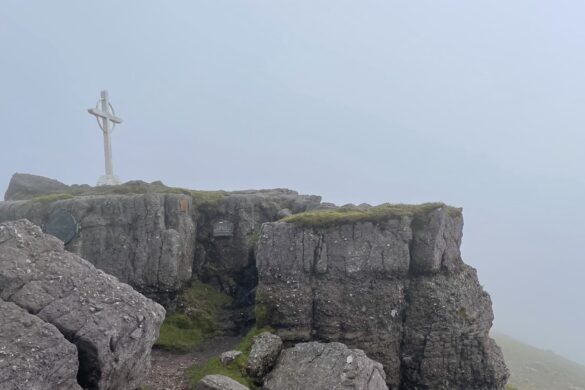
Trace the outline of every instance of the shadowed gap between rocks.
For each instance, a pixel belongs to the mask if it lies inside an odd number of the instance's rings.
[[[78,353],[79,367],[77,377],[78,382],[84,389],[95,390],[99,388],[99,381],[101,377],[101,370],[99,365],[98,354],[97,350],[93,344],[87,341],[79,338],[70,340],[78,349]]]

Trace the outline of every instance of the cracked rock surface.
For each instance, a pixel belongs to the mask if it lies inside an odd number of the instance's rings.
[[[362,350],[356,349],[350,349],[345,345],[337,342],[329,343],[311,342],[307,343],[300,343],[291,348],[286,349],[282,352],[274,369],[265,379],[264,390],[290,390],[321,389],[339,390],[346,389],[375,390],[387,390],[384,371],[381,364],[368,358]]]
[[[282,222],[264,223],[257,251],[258,285],[256,293],[256,313],[259,326],[271,325],[285,342],[297,342],[313,340],[342,342],[350,347],[363,349],[369,357],[383,364],[389,389],[488,390],[503,389],[508,375],[500,349],[489,337],[493,316],[490,297],[479,284],[475,270],[463,263],[460,253],[463,223],[461,210],[438,205],[419,214],[405,213],[374,222],[364,221],[321,227]]]
[[[282,349],[283,343],[280,337],[277,336],[268,332],[262,332],[262,333],[254,337],[252,346],[250,351],[246,371],[253,377],[260,378],[266,375],[273,367]]]
[[[65,339],[58,329],[12,303],[0,299],[0,364],[0,388],[5,389],[40,390],[48,389],[81,390],[76,379],[78,363],[77,356],[77,349]]]
[[[63,370],[76,370],[78,384],[87,389],[116,389],[137,387],[145,375],[149,365],[151,348],[158,335],[160,325],[164,319],[165,311],[161,306],[140,294],[126,284],[119,282],[115,277],[95,268],[92,264],[76,255],[65,250],[62,242],[51,236],[43,234],[39,227],[26,220],[0,223],[0,297],[3,301],[10,302],[27,311],[35,323],[44,323],[53,325],[69,342],[76,347],[79,360],[79,368],[69,366],[71,359],[54,360],[63,365]],[[45,388],[54,388],[46,384]]]

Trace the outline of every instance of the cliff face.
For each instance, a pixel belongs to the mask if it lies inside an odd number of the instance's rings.
[[[25,218],[40,226],[44,225],[55,211],[65,209],[73,216],[79,225],[79,231],[73,240],[66,245],[66,249],[92,262],[95,266],[116,277],[123,282],[128,283],[144,294],[163,303],[174,296],[191,277],[194,241],[194,224],[190,215],[191,197],[179,194],[169,194],[150,193],[134,195],[99,195],[72,197],[66,199],[51,201],[28,201],[0,202],[0,222]]]
[[[285,341],[294,342],[309,340],[338,341],[365,351],[368,356],[384,365],[390,389],[502,389],[508,375],[500,350],[488,336],[493,317],[489,295],[479,285],[475,270],[463,263],[459,249],[461,242],[463,222],[461,211],[442,205],[425,205],[417,207],[384,207],[367,210],[325,211],[290,217],[289,221],[264,224],[257,250],[258,283],[256,298],[257,325],[271,325]]]

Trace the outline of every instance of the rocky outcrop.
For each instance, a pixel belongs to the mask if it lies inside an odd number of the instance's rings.
[[[292,348],[286,349],[282,352],[275,368],[266,378],[263,388],[267,390],[290,390],[323,389],[339,390],[346,389],[375,390],[387,390],[388,388],[385,383],[385,375],[382,365],[368,358],[362,350],[349,348],[341,343],[330,343],[326,344],[315,342],[299,343]]]
[[[273,367],[283,347],[283,343],[280,337],[268,332],[264,332],[254,337],[252,346],[249,355],[246,370],[251,377],[258,378],[264,377]]]
[[[222,375],[207,375],[200,380],[197,384],[194,390],[249,390],[249,388],[230,378]]]
[[[257,251],[258,280],[256,313],[259,326],[271,325],[285,341],[296,342],[309,340],[338,341],[363,350],[373,359],[382,363],[387,374],[386,381],[391,389],[414,389],[418,388],[462,390],[477,389],[503,389],[508,374],[499,348],[487,336],[493,319],[490,297],[480,286],[474,269],[464,264],[460,255],[463,222],[461,210],[437,204],[417,206],[382,206],[371,208],[321,211],[298,216],[286,222],[267,223],[263,227]]]
[[[40,176],[28,174],[15,173],[12,177],[4,197],[5,201],[18,200],[28,200],[40,195],[62,192],[70,187],[56,180]]]
[[[86,259],[102,270],[117,277],[121,281],[129,284],[145,295],[164,303],[172,299],[191,277],[194,245],[194,225],[190,215],[191,197],[182,194],[160,193],[145,193],[147,194],[77,196],[49,202],[41,201],[0,202],[0,222],[25,218],[40,226],[46,224],[54,212],[63,209],[70,213],[79,224],[79,233],[66,245],[66,249]]]
[[[134,388],[139,385],[150,363],[150,352],[166,312],[162,307],[141,295],[126,284],[119,282],[116,278],[97,269],[90,263],[65,250],[61,241],[51,236],[43,234],[40,228],[25,220],[0,224],[0,298],[18,305],[40,321],[53,325],[71,343],[77,347],[79,358],[78,382],[82,387],[90,389],[109,389]],[[67,365],[70,359],[64,359],[60,364]],[[48,385],[43,388],[54,388]]]
[[[0,299],[0,353],[0,385],[3,390],[41,390],[48,389],[81,390],[76,379],[78,366],[77,349],[65,339],[58,329],[14,304]]]
[[[0,222],[25,218],[41,226],[47,226],[54,213],[64,208],[79,224],[78,234],[66,245],[67,249],[90,261],[97,267],[129,284],[142,293],[170,307],[177,293],[192,276],[192,267],[199,278],[236,298],[236,306],[252,307],[254,295],[250,293],[257,283],[254,255],[254,250],[262,223],[277,220],[282,217],[316,208],[320,203],[320,196],[300,195],[294,191],[283,189],[227,192],[221,191],[197,191],[168,187],[160,182],[147,183],[139,181],[131,181],[118,186],[91,187],[86,185],[67,186],[55,180],[32,175],[15,174],[10,183],[6,199],[10,202],[0,202]],[[236,313],[246,324],[254,318],[245,313]]]

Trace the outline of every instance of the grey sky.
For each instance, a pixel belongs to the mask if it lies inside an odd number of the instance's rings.
[[[13,171],[41,174],[69,183],[94,183],[103,170],[101,135],[93,118],[85,111],[97,101],[100,89],[107,88],[116,110],[125,121],[113,134],[114,168],[120,179],[163,180],[166,184],[201,189],[230,189],[284,187],[322,195],[325,201],[362,203],[442,201],[465,208],[464,260],[477,268],[481,281],[493,297],[497,329],[517,338],[585,363],[584,257],[585,219],[585,4],[580,1],[331,1],[73,1],[38,1],[4,0],[0,9],[0,124],[1,138],[0,191],[4,191]]]

